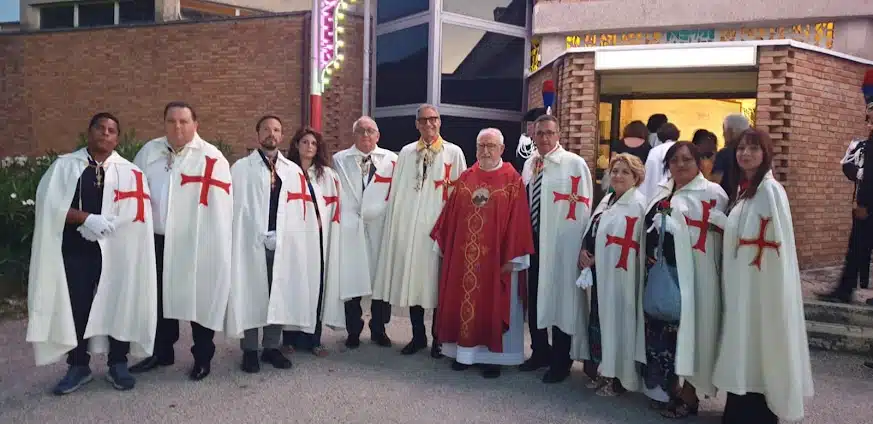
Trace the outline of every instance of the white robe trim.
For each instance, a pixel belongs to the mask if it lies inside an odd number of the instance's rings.
[[[233,219],[232,178],[228,162],[219,149],[195,135],[194,139],[175,157],[169,177],[169,190],[164,251],[163,290],[163,310],[165,318],[196,322],[205,327],[217,331],[224,331],[231,280],[232,225]],[[134,162],[141,170],[156,161],[166,161],[168,152],[166,138],[162,137],[148,142],[135,157]],[[203,178],[211,164],[211,185],[189,179]],[[205,192],[205,205],[202,197]]]
[[[141,176],[140,183],[145,194],[150,194],[142,170],[114,152],[104,163],[105,173],[102,214],[116,216],[114,234],[99,241],[102,259],[101,273],[84,336],[92,353],[108,352],[108,336],[131,343],[131,356],[146,357],[152,354],[156,324],[157,288],[151,205],[146,198],[142,200],[142,216],[139,209],[140,201],[134,198],[116,199],[116,192],[138,192],[137,174]],[[59,156],[42,177],[37,190],[35,220],[28,289],[28,323],[26,341],[33,344],[36,365],[47,365],[57,361],[78,345],[62,253],[62,243],[65,221],[80,177],[88,164],[88,155],[84,148],[72,153]]]

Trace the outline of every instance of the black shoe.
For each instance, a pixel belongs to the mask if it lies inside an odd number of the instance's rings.
[[[860,285],[861,288],[864,289],[869,289],[870,287],[870,283],[868,282],[861,282]]]
[[[451,369],[457,371],[462,371],[467,370],[471,366],[467,364],[463,364],[457,361],[453,361],[451,365]]]
[[[278,369],[288,369],[292,367],[292,362],[288,358],[283,355],[279,349],[264,349],[261,355],[261,359],[262,361],[270,364],[274,367]]]
[[[438,359],[443,358],[444,355],[441,352],[441,344],[434,342],[433,342],[431,347],[430,356],[435,359]]]
[[[199,381],[207,377],[210,373],[210,364],[203,365],[195,364],[189,373],[189,378],[194,381]]]
[[[389,337],[384,333],[380,333],[371,335],[371,340],[378,345],[382,347],[391,347],[392,343]]]
[[[519,370],[523,372],[529,372],[538,370],[549,366],[549,361],[546,359],[542,359],[539,357],[533,356],[527,360],[519,366]]]
[[[498,378],[501,374],[501,366],[497,365],[493,365],[489,364],[484,366],[482,373],[483,377],[487,379],[491,379]]]
[[[551,367],[546,373],[542,379],[543,383],[549,384],[558,383],[562,382],[568,378],[570,374],[570,370],[567,368],[559,368]]]
[[[243,358],[241,366],[241,370],[247,373],[258,373],[260,370],[260,363],[258,359],[258,355],[257,351],[252,350],[248,350],[243,352]]]
[[[349,335],[346,340],[345,342],[345,346],[350,349],[357,349],[360,345],[360,340],[359,336],[355,336]]]
[[[129,368],[130,373],[143,373],[151,370],[160,366],[168,366],[174,364],[174,358],[160,358],[157,356],[150,356]]]
[[[873,368],[873,361],[868,361],[864,363],[865,366],[869,368]]]
[[[411,355],[417,353],[422,350],[428,347],[427,339],[419,339],[413,338],[413,340],[402,349],[401,352],[404,355]]]

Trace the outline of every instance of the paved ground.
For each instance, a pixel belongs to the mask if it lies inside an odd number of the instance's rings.
[[[809,299],[814,299],[816,294],[825,293],[835,288],[841,273],[841,267],[830,267],[805,271],[801,273],[801,277],[803,284],[803,290],[804,298]],[[855,293],[853,302],[859,304],[864,304],[865,300],[873,297],[873,289],[859,289]]]
[[[409,358],[399,354],[399,347],[409,339],[409,320],[395,316],[388,328],[396,346],[388,350],[368,343],[366,332],[364,345],[356,351],[342,352],[337,350],[344,335],[326,330],[324,342],[335,350],[329,358],[317,358],[309,354],[293,354],[294,369],[283,371],[265,367],[258,375],[247,375],[238,370],[240,355],[235,342],[217,336],[218,349],[211,376],[198,383],[189,381],[185,375],[192,361],[187,353],[190,337],[186,330],[177,348],[177,364],[140,377],[137,387],[131,392],[116,392],[103,379],[104,357],[92,360],[96,380],[80,391],[64,397],[54,397],[48,392],[66,368],[62,364],[38,368],[33,365],[31,348],[24,343],[25,321],[0,322],[0,423],[197,423],[490,423],[583,423],[587,424],[624,423],[642,424],[670,422],[647,409],[645,399],[637,394],[611,399],[599,398],[583,385],[584,379],[579,369],[563,384],[547,386],[539,382],[540,373],[533,375],[510,370],[496,380],[485,380],[475,371],[456,372],[449,369],[449,359],[433,360],[424,352]],[[860,424],[873,422],[873,371],[861,365],[863,358],[826,353],[813,353],[816,395],[807,405],[807,424]],[[686,422],[718,424],[723,399],[704,401],[700,417]]]

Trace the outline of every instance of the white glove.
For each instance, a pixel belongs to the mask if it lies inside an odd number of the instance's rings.
[[[111,216],[105,216],[97,214],[90,214],[86,219],[83,224],[84,227],[89,230],[95,235],[102,238],[109,236],[115,231],[115,226],[113,222],[115,218]]]
[[[576,287],[583,289],[587,289],[593,286],[593,276],[591,268],[586,268],[581,271],[580,275],[576,281]]]
[[[264,234],[264,242],[265,248],[269,250],[274,251],[276,250],[276,232],[274,231],[270,231]]]
[[[104,237],[99,236],[89,229],[83,225],[81,225],[76,229],[84,239],[91,242],[96,242]]]
[[[718,210],[713,209],[710,210],[709,223],[723,230],[726,223],[727,217],[724,213]]]
[[[662,231],[661,227],[663,214],[659,212],[654,215],[653,222],[651,226],[647,229],[647,233],[651,233],[653,229],[655,230]],[[665,231],[674,235],[678,226],[675,221],[672,217],[668,215],[665,220],[666,226]]]

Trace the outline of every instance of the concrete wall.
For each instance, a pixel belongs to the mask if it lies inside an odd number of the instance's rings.
[[[209,141],[219,139],[234,146],[236,155],[255,145],[253,125],[260,115],[271,113],[281,117],[289,134],[306,121],[304,114],[308,99],[308,47],[307,14],[292,14],[214,21],[147,25],[127,28],[109,28],[10,34],[0,35],[0,157],[18,154],[41,154],[48,149],[68,150],[76,145],[78,135],[86,130],[88,120],[95,112],[108,111],[117,115],[125,129],[135,129],[139,139],[159,137],[163,131],[161,112],[166,102],[173,100],[187,100],[198,110],[202,136]],[[325,137],[333,150],[347,146],[352,139],[351,124],[361,111],[363,21],[352,17],[345,49],[346,61],[326,92],[324,109]],[[171,51],[160,46],[175,45]]]

